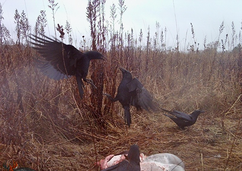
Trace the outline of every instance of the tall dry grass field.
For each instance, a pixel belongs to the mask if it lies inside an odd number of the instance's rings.
[[[132,108],[133,123],[129,130],[124,124],[122,115],[123,111],[119,103],[111,104],[104,97],[102,109],[109,112],[103,113],[98,120],[93,115],[95,104],[91,103],[90,97],[93,92],[87,84],[85,88],[85,96],[83,100],[79,99],[76,83],[74,78],[58,81],[52,80],[42,75],[34,65],[32,57],[37,54],[29,47],[14,45],[2,46],[1,53],[1,116],[0,120],[1,134],[1,164],[10,165],[14,160],[21,166],[28,166],[40,170],[95,170],[94,163],[106,155],[128,149],[131,144],[137,143],[140,147],[141,151],[147,155],[162,152],[169,152],[177,155],[184,160],[187,170],[224,170],[237,170],[241,169],[241,123],[241,103],[238,99],[240,94],[239,79],[239,70],[238,66],[239,54],[233,53],[218,53],[212,50],[196,53],[183,53],[173,52],[167,53],[150,51],[148,56],[142,51],[140,55],[134,48],[134,55],[124,59],[122,66],[118,56],[111,56],[110,51],[106,55],[107,59],[104,63],[104,92],[115,94],[109,87],[114,85],[116,90],[121,78],[121,73],[118,68],[120,66],[130,69],[133,75],[139,79],[144,85],[160,102],[162,106],[168,109],[175,109],[186,112],[190,112],[196,109],[202,109],[207,112],[202,114],[195,125],[183,131],[177,128],[175,124],[161,114],[163,113],[152,114],[145,112],[138,112]],[[105,122],[105,127],[98,125],[99,119]],[[112,68],[113,60],[117,62],[116,66]],[[96,72],[95,67],[89,74]]]
[[[242,170],[242,126],[240,122],[242,117],[241,96],[241,66],[242,54],[241,49],[237,51],[228,51],[218,52],[216,48],[207,48],[202,51],[179,52],[178,50],[166,51],[151,44],[148,36],[146,46],[140,46],[130,33],[118,35],[107,31],[104,26],[91,25],[92,33],[92,49],[97,49],[96,45],[110,45],[109,50],[99,49],[106,57],[105,61],[93,61],[90,66],[88,78],[92,78],[99,89],[94,89],[89,85],[85,83],[85,96],[81,101],[78,91],[75,78],[71,78],[58,81],[52,80],[44,76],[35,66],[33,58],[39,56],[29,45],[13,44],[0,46],[0,131],[0,171],[16,162],[21,166],[30,167],[37,170],[99,170],[94,163],[110,154],[114,154],[128,149],[131,144],[138,144],[142,153],[148,155],[165,152],[172,153],[178,156],[184,161],[187,171],[228,170]],[[114,96],[122,76],[119,67],[123,67],[131,71],[133,76],[138,78],[154,96],[163,108],[177,110],[189,113],[196,109],[202,109],[207,111],[200,115],[196,124],[184,130],[180,130],[175,124],[161,113],[137,112],[135,108],[131,109],[133,123],[129,129],[124,123],[122,106],[118,103],[112,103],[101,94],[108,93]],[[105,23],[101,15],[100,19],[101,23]],[[110,40],[105,39],[106,35]]]

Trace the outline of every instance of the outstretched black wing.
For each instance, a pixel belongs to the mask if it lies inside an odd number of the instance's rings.
[[[36,45],[33,47],[41,56],[41,58],[37,60],[37,64],[41,71],[49,77],[55,79],[59,80],[57,79],[68,78],[64,75],[76,75],[76,62],[82,57],[82,53],[74,47],[71,45],[67,45],[61,42],[48,37],[43,35],[42,34],[43,38],[38,37],[34,35],[30,35],[31,40],[31,44]]]
[[[61,72],[60,72],[57,70],[55,68],[51,63],[51,62],[39,59],[35,59],[35,63],[37,67],[41,69],[41,72],[48,77],[55,80],[59,80],[70,77],[71,76],[66,75]]]
[[[137,78],[134,78],[132,81],[127,84],[128,89],[131,94],[131,105],[135,106],[137,109],[141,108],[147,110],[147,111],[151,111],[156,112],[157,110],[158,109],[153,97],[152,96],[144,87]]]

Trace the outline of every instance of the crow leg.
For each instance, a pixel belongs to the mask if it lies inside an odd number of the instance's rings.
[[[83,80],[88,83],[92,85],[96,90],[98,88],[96,87],[91,79],[88,79],[84,78]]]
[[[84,93],[83,88],[84,86],[82,81],[80,77],[78,75],[76,78],[78,86],[79,94],[80,92],[80,97],[83,98]]]
[[[107,96],[109,100],[113,101],[111,102],[116,102],[118,100],[117,97],[113,98],[110,94],[104,93],[103,95]]]
[[[131,120],[130,107],[128,106],[123,106],[124,110],[124,117],[125,121],[130,128]]]

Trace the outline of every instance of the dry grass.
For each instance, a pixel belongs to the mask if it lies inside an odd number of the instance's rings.
[[[67,80],[57,81],[50,80],[41,74],[34,66],[32,60],[33,52],[29,48],[17,46],[6,46],[1,49],[0,88],[1,96],[0,108],[1,112],[0,119],[0,165],[10,165],[14,160],[21,166],[27,166],[39,170],[97,170],[94,163],[109,154],[116,153],[126,150],[133,144],[138,144],[142,153],[147,155],[165,152],[173,153],[181,158],[184,162],[188,171],[201,170],[241,170],[242,152],[242,126],[240,122],[242,109],[240,100],[239,71],[238,62],[239,54],[231,53],[218,53],[211,50],[198,53],[169,53],[150,51],[147,62],[147,57],[143,51],[139,57],[138,52],[129,57],[123,56],[122,59],[110,52],[106,53],[107,59],[104,63],[104,91],[113,94],[121,78],[121,72],[117,69],[118,65],[129,69],[161,103],[164,108],[190,112],[198,108],[203,109],[207,113],[201,114],[196,124],[185,130],[181,130],[172,122],[160,113],[152,114],[145,112],[138,112],[132,108],[133,123],[130,128],[125,127],[122,117],[123,111],[119,103],[112,104],[104,98],[102,112],[99,119],[93,117],[94,110],[90,97],[93,91],[88,84],[85,89],[85,97],[82,101],[78,96],[75,79],[71,78]],[[101,127],[98,123],[100,118],[105,123],[105,127]],[[89,76],[97,71],[91,69]],[[2,166],[1,170],[5,170]]]

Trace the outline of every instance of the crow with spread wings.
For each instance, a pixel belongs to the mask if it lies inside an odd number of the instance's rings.
[[[79,92],[82,99],[84,94],[83,89],[84,86],[83,81],[84,81],[96,87],[91,80],[86,78],[87,77],[89,65],[91,60],[96,59],[104,59],[103,55],[96,51],[88,51],[84,53],[78,50],[72,45],[67,45],[57,40],[48,37],[44,35],[40,37],[33,35],[30,36],[31,41],[30,43],[35,46],[33,48],[41,55],[41,59],[36,59],[36,62],[42,73],[52,79],[58,80],[70,77],[71,76],[75,76],[77,81]]]
[[[125,121],[130,128],[131,121],[130,106],[130,105],[135,106],[137,110],[145,109],[145,110],[150,112],[150,111],[154,112],[158,110],[158,107],[153,98],[151,94],[148,92],[137,78],[132,78],[132,77],[131,73],[123,68],[119,68],[122,72],[123,76],[122,80],[118,88],[118,91],[116,96],[114,99],[111,95],[107,94],[104,94],[113,102],[119,101],[124,109],[124,117]]]

